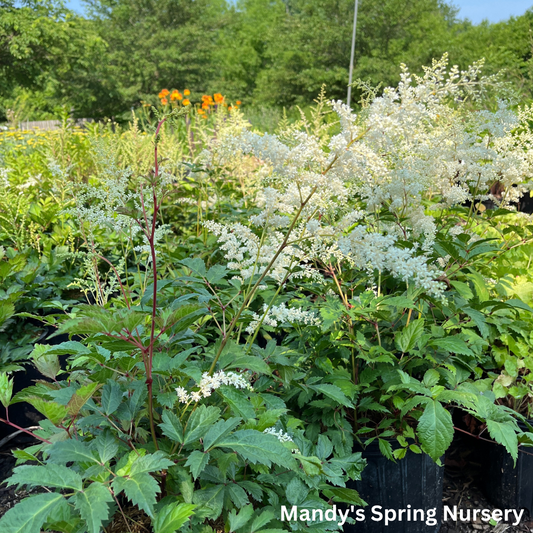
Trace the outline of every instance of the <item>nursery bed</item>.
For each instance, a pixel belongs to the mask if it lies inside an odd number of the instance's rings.
[[[495,507],[489,503],[482,493],[478,482],[480,465],[467,455],[462,455],[464,449],[458,445],[451,448],[447,457],[444,477],[443,504],[452,507],[457,504],[458,508],[469,509],[492,509]],[[496,526],[484,523],[479,520],[474,523],[459,523],[445,522],[438,533],[478,533],[484,531],[496,533],[528,533],[533,532],[533,519],[528,517],[517,526],[502,523]],[[6,449],[0,452],[0,517],[18,502],[32,493],[38,493],[39,489],[29,492],[24,490],[16,491],[16,487],[6,487],[4,480],[10,476],[15,464],[15,459],[11,454],[10,450]],[[120,533],[118,529],[113,529],[114,533]]]

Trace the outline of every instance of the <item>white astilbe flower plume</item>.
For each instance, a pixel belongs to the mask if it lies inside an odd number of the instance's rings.
[[[480,108],[486,87],[498,85],[498,78],[481,78],[482,61],[461,72],[456,66],[449,68],[445,56],[424,69],[424,76],[414,76],[402,65],[401,81],[396,88],[386,88],[381,95],[373,98],[359,116],[341,101],[328,103],[339,120],[340,131],[328,138],[314,133],[312,125],[304,122],[301,132],[293,126],[278,136],[248,131],[247,127],[218,143],[217,150],[254,156],[263,170],[265,188],[258,194],[256,205],[261,211],[246,223],[227,225],[211,222],[205,226],[217,236],[230,268],[239,271],[239,277],[244,280],[263,273],[281,247],[281,252],[267,276],[279,282],[284,280],[289,268],[296,266],[302,269],[297,276],[319,281],[322,275],[319,266],[342,260],[368,272],[388,272],[399,279],[425,289],[432,296],[442,296],[446,287],[439,281],[442,265],[431,259],[439,227],[434,214],[458,204],[491,200],[498,206],[508,207],[528,189],[526,183],[533,172],[533,136],[528,125],[533,118],[533,108],[525,107],[513,113],[509,103],[501,99],[495,112]],[[481,109],[473,111],[471,101]],[[290,228],[291,239],[284,240]]]
[[[180,403],[198,402],[203,398],[209,397],[213,391],[224,385],[229,385],[239,389],[253,390],[250,384],[242,375],[231,372],[225,372],[221,370],[211,375],[205,371],[203,374],[200,382],[198,385],[199,390],[197,391],[188,392],[184,387],[178,387],[175,389]]]
[[[308,311],[298,308],[288,308],[284,302],[278,306],[272,306],[269,310],[266,303],[263,307],[263,316],[253,312],[252,320],[246,329],[249,334],[253,334],[256,329],[261,322],[265,325],[273,327],[286,323],[293,324],[301,324],[313,326],[318,326],[322,323],[313,311]]]

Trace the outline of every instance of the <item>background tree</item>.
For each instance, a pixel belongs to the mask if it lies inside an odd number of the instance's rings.
[[[243,100],[247,105],[279,106],[308,105],[325,83],[329,97],[346,99],[353,17],[353,0],[240,0],[236,3],[222,0],[87,0],[87,16],[83,17],[68,11],[59,0],[27,0],[22,4],[9,0],[0,0],[0,120],[6,119],[6,109],[18,105],[24,109],[25,118],[49,118],[62,106],[77,116],[124,119],[145,100],[155,102],[161,88],[191,89],[193,102],[204,92],[222,92],[231,100]],[[399,63],[406,63],[413,73],[448,51],[451,61],[463,68],[482,57],[486,58],[486,74],[503,69],[524,102],[531,101],[533,93],[532,33],[533,11],[497,24],[484,23],[477,25],[457,18],[457,10],[443,0],[361,0],[358,21],[354,77],[369,80],[372,84],[393,85],[399,81]]]

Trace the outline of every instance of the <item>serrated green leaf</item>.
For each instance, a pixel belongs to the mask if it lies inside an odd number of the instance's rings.
[[[247,420],[255,417],[255,411],[249,399],[249,394],[241,390],[228,386],[223,386],[218,389],[219,393],[223,396],[231,408],[234,414]]]
[[[169,503],[163,507],[156,513],[155,518],[152,522],[154,533],[175,533],[181,526],[187,522],[194,513],[193,512],[196,507],[196,505],[184,503],[180,503],[177,505],[174,503]]]
[[[67,405],[68,412],[71,417],[76,417],[82,408],[93,395],[96,390],[100,388],[101,384],[94,382],[83,386],[78,389],[72,396]]]
[[[395,458],[399,460],[403,459],[406,455],[407,451],[407,448],[399,448],[395,450],[394,450],[393,454]]]
[[[8,373],[4,372],[0,372],[0,401],[6,409],[9,405],[12,397],[13,389],[13,379],[9,379]]]
[[[426,403],[423,413],[418,422],[417,431],[424,450],[433,460],[437,462],[452,442],[454,432],[451,414],[442,405],[439,401],[430,399]]]
[[[226,489],[227,495],[229,498],[237,508],[241,508],[248,504],[250,500],[249,499],[247,494],[244,489],[237,484],[233,483],[229,483]]]
[[[225,485],[216,485],[200,491],[195,491],[193,497],[193,503],[203,506],[202,513],[207,514],[207,518],[215,520],[219,517],[222,511],[224,502],[224,493]]]
[[[308,387],[317,392],[319,392],[332,399],[343,406],[352,408],[353,404],[348,397],[344,394],[340,388],[335,385],[329,384],[320,384],[316,385],[312,385]]]
[[[0,326],[15,314],[15,308],[13,303],[5,301],[0,301]]]
[[[393,452],[392,447],[390,442],[384,439],[380,438],[379,440],[378,438],[378,443],[380,451],[387,459],[392,460],[393,460]]]
[[[486,283],[483,277],[477,272],[472,272],[466,275],[473,283],[476,294],[480,302],[484,302],[488,300],[490,296],[487,287]]]
[[[243,356],[237,356],[226,366],[223,368],[226,370],[239,368],[240,369],[245,369],[262,374],[271,375],[271,370],[268,364],[263,360],[258,357],[248,356],[241,355]]]
[[[204,438],[203,441],[204,450],[207,450],[217,443],[217,442],[229,434],[234,429],[238,426],[242,419],[233,417],[226,420],[219,420],[209,429]]]
[[[270,509],[266,509],[258,516],[253,520],[250,533],[254,533],[274,519],[275,515],[274,511]]]
[[[179,419],[172,411],[165,410],[162,415],[163,423],[159,424],[163,434],[175,442],[183,443],[183,428]]]
[[[307,457],[300,454],[295,454],[294,458],[301,462],[300,463],[306,475],[313,476],[319,475],[323,472],[322,467],[322,462],[318,458],[313,456]]]
[[[465,341],[457,336],[451,336],[443,338],[437,339],[433,339],[429,344],[436,347],[447,351],[451,353],[474,356],[474,354],[468,346]]]
[[[34,455],[30,453],[26,450],[12,450],[11,454],[12,453],[14,457],[21,461],[33,461],[40,462],[38,458]],[[17,463],[18,465],[18,460]]]
[[[208,271],[205,277],[211,284],[215,284],[221,281],[225,276],[228,271],[226,267],[222,265],[213,265]]]
[[[159,450],[152,454],[147,454],[143,456],[137,456],[136,460],[134,460],[131,466],[130,473],[133,476],[142,473],[148,473],[162,470],[174,465],[173,461],[168,458],[165,452]]]
[[[490,330],[488,326],[484,315],[479,311],[472,309],[468,307],[462,307],[462,311],[468,316],[469,316],[477,327],[481,335],[484,339],[488,337]]]
[[[395,334],[395,343],[398,349],[403,353],[408,352],[414,348],[418,340],[422,335],[424,331],[424,319],[419,319],[413,321],[401,331]]]
[[[360,496],[358,492],[352,489],[339,487],[329,487],[322,491],[324,495],[328,497],[333,499],[334,501],[362,506],[366,506],[367,504]]]
[[[323,332],[327,331],[339,321],[341,320],[346,311],[343,305],[336,299],[332,299],[328,298],[326,302],[325,306],[321,307],[320,312],[322,320],[322,330]]]
[[[101,401],[101,405],[104,412],[108,416],[112,414],[117,410],[123,399],[123,394],[121,389],[119,385],[113,380],[109,380],[104,386],[102,390]]]
[[[157,482],[149,473],[143,472],[127,478],[123,477],[116,477],[111,484],[116,495],[123,491],[129,500],[147,513],[152,519],[154,515],[153,511],[156,500],[156,495],[161,491]]]
[[[274,426],[283,414],[284,415],[287,411],[287,409],[273,409],[269,408],[268,410],[262,413],[259,417],[257,425],[253,427],[259,431],[263,431],[268,428]]]
[[[184,437],[184,444],[186,445],[192,442],[195,442],[204,437],[209,429],[220,417],[220,409],[213,406],[200,405],[191,415],[189,419]]]
[[[41,345],[37,344],[30,355],[36,368],[45,376],[51,379],[55,380],[56,377],[60,369],[60,365],[57,354],[51,351],[49,345]]]
[[[195,481],[208,463],[211,455],[207,452],[202,452],[198,450],[194,450],[189,456],[185,465],[186,467],[190,467],[190,471]]]
[[[55,493],[44,493],[31,496],[21,501],[12,508],[7,511],[0,519],[0,530],[3,533],[40,533],[42,525],[44,524],[48,517],[63,500],[63,495]]]
[[[40,412],[49,420],[55,425],[57,425],[61,423],[69,413],[68,408],[65,406],[52,401],[45,400],[41,398],[36,397],[32,397],[27,399],[28,402]]]
[[[487,428],[491,437],[500,444],[504,446],[513,459],[516,465],[518,455],[518,438],[512,426],[504,422],[497,422],[493,420],[486,420]]]
[[[440,379],[440,375],[438,371],[434,369],[428,369],[425,374],[423,379],[423,383],[426,387],[430,388],[437,384],[438,383]]]
[[[78,491],[82,490],[82,479],[80,475],[71,469],[61,465],[47,465],[43,466],[27,465],[22,465],[14,469],[13,474],[7,481],[9,485],[27,485],[33,487],[39,487],[44,486],[49,487],[70,489]]]
[[[322,460],[326,460],[333,452],[333,445],[330,439],[325,435],[321,434],[320,436],[319,434],[315,452],[318,458]]]
[[[95,442],[96,448],[101,462],[105,463],[115,457],[118,451],[119,447],[118,443],[115,437],[111,431],[105,431],[100,435],[98,436]]]
[[[99,463],[92,452],[83,442],[76,440],[67,440],[65,441],[56,442],[46,448],[46,451],[49,455],[50,462],[61,464],[65,464],[72,461],[83,463],[90,462]]]
[[[232,533],[246,525],[250,520],[254,513],[253,506],[250,504],[243,507],[238,513],[234,510],[231,511],[228,516],[230,529],[230,533]]]
[[[178,262],[189,268],[193,272],[198,273],[201,277],[205,277],[207,273],[204,261],[200,258],[196,257],[197,258],[186,258]]]
[[[97,482],[93,482],[83,491],[76,493],[72,498],[76,508],[79,512],[86,525],[88,533],[100,533],[102,522],[108,519],[110,510],[109,504],[113,502],[113,497],[108,489],[102,484]]]
[[[466,300],[470,300],[473,299],[474,295],[470,288],[468,284],[463,282],[457,281],[450,281],[450,283],[457,291],[460,296]]]
[[[289,468],[293,468],[294,464],[294,459],[289,449],[283,446],[275,436],[263,433],[250,429],[240,430],[222,439],[216,444],[215,448],[227,448],[239,454],[245,459],[254,464],[263,464],[270,467],[272,463]]]
[[[186,329],[200,318],[206,314],[206,308],[196,303],[184,305],[174,310],[170,309],[162,312],[160,316],[156,318],[156,323],[159,328],[171,329],[175,333],[186,330]]]
[[[79,525],[81,521],[81,519],[73,506],[68,504],[66,500],[59,501],[59,505],[54,508],[47,518],[47,519],[42,527],[42,530],[47,532],[52,531],[56,531],[66,533],[81,533]]]
[[[391,305],[400,308],[416,309],[416,303],[410,298],[403,296],[396,296],[394,297],[387,297],[383,299],[382,303],[386,305]]]

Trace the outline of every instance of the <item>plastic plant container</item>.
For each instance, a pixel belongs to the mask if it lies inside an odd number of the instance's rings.
[[[363,456],[367,461],[367,465],[363,471],[361,481],[352,482],[348,486],[358,491],[360,495],[368,504],[364,509],[366,519],[355,524],[345,524],[343,528],[344,533],[437,533],[441,525],[442,513],[443,476],[444,468],[438,466],[427,454],[416,454],[409,450],[403,459],[395,462],[385,458],[381,453],[376,440],[363,451]],[[399,510],[422,510],[424,518],[418,512],[416,520],[407,521],[405,512],[401,520],[397,519],[385,526],[385,520],[373,521],[372,517],[378,518],[378,515],[372,512],[372,508],[378,505],[382,507],[380,514],[386,509],[396,510],[397,517]],[[426,525],[427,511],[435,509],[436,525]],[[356,518],[355,513],[350,513],[351,518]]]

